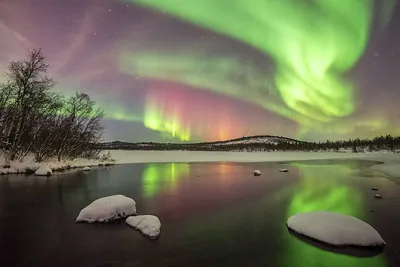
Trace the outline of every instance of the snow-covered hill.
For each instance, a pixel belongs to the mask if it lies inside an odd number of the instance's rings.
[[[252,137],[247,137],[239,138],[225,141],[221,141],[210,143],[213,145],[225,145],[244,144],[270,144],[277,145],[282,143],[286,143],[293,144],[301,143],[301,141],[284,137],[272,136],[250,136]]]
[[[191,149],[196,148],[196,150],[215,148],[221,149],[225,146],[230,147],[236,145],[243,147],[248,146],[264,144],[267,145],[292,144],[297,144],[306,143],[297,140],[284,137],[274,136],[269,136],[257,136],[245,137],[234,139],[222,141],[209,142],[187,143],[162,143],[146,142],[134,143],[115,141],[116,142],[103,143],[101,146],[102,149],[111,149],[144,150],[152,150],[152,148],[167,148],[177,150],[190,148]]]

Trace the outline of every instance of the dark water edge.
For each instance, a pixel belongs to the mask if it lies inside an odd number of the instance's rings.
[[[284,167],[289,169],[289,173],[280,173],[281,163],[179,163],[133,164],[95,169],[87,173],[77,171],[58,174],[50,178],[19,175],[0,176],[0,266],[278,266],[327,266],[350,266],[359,267],[400,266],[399,252],[400,246],[400,187],[387,178],[377,176],[369,168],[375,162],[354,160],[339,161],[286,162]],[[353,215],[368,222],[378,230],[387,243],[382,253],[355,256],[352,249],[344,249],[337,253],[289,233],[286,227],[286,219],[295,213],[313,210],[327,210]],[[138,214],[154,214],[160,218],[162,224],[160,239],[150,241],[121,221],[105,224],[75,224],[74,220],[80,210],[95,199],[112,194],[123,194],[134,199],[137,203]],[[376,200],[371,187],[378,187],[383,199]],[[262,175],[258,177],[252,176],[255,169],[261,170]]]
[[[286,161],[282,161],[278,163],[281,164],[286,164],[293,165],[297,164],[312,165],[344,165],[354,169],[363,169],[372,167],[372,166],[386,163],[383,161],[372,160],[358,159],[324,159],[322,160],[306,160]]]

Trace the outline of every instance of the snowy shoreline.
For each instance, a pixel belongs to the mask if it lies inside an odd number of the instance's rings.
[[[372,167],[389,175],[399,176],[400,164],[400,155],[387,152],[359,153],[318,152],[219,152],[197,151],[148,151],[126,150],[111,150],[111,157],[116,161],[108,161],[81,159],[77,159],[70,161],[52,161],[40,163],[36,163],[32,158],[28,158],[23,162],[12,162],[10,168],[4,168],[0,167],[0,174],[21,174],[32,173],[41,166],[47,166],[54,172],[87,167],[108,166],[116,164],[155,163],[161,163],[180,162],[184,163],[207,162],[259,163],[266,162],[270,162],[308,160],[357,159],[362,160],[383,161],[385,164],[376,165]],[[0,159],[1,164],[4,161]]]
[[[28,157],[26,161],[22,162],[16,161],[11,162],[10,168],[6,168],[0,167],[0,175],[15,174],[31,174],[35,173],[35,171],[41,167],[48,167],[51,171],[56,172],[60,172],[72,169],[82,169],[82,170],[86,167],[98,167],[115,165],[115,162],[109,161],[94,160],[82,159],[81,158],[68,161],[65,160],[60,162],[56,161],[50,161],[39,163],[35,162],[33,159]],[[0,158],[1,166],[2,166],[4,161]]]
[[[356,153],[324,152],[220,152],[198,151],[149,151],[127,150],[112,150],[111,153],[117,164],[146,163],[163,163],[180,162],[184,163],[207,162],[214,162],[253,163],[288,161],[311,160],[353,159],[378,161],[394,163],[400,163],[400,154],[395,154],[388,152]]]

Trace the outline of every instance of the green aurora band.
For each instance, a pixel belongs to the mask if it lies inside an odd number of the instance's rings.
[[[144,77],[154,77],[161,79],[176,82],[180,82],[195,87],[231,96],[272,111],[282,116],[290,118],[302,124],[311,126],[315,121],[286,107],[286,105],[280,99],[275,96],[276,92],[263,74],[254,67],[250,65],[243,69],[241,62],[233,58],[227,57],[215,59],[208,59],[206,54],[189,52],[182,52],[177,56],[167,54],[160,54],[155,51],[151,53],[138,53],[140,54],[126,52],[121,55],[119,60],[120,64],[120,71],[127,73],[132,73]],[[160,113],[156,107],[146,105],[146,113]],[[318,115],[309,114],[311,118],[317,119]],[[153,121],[163,119],[160,117],[152,117]],[[247,87],[253,88],[251,90],[242,90]],[[145,116],[145,124],[150,117]],[[158,128],[151,128],[157,131]]]
[[[165,133],[164,139],[177,138],[181,141],[190,141],[191,139],[190,129],[181,125],[179,121],[174,114],[164,114],[163,110],[159,108],[161,104],[156,102],[151,97],[147,97],[146,102],[144,116],[144,124],[147,128]]]
[[[180,53],[136,53],[125,51],[119,57],[121,68],[125,72],[147,77],[176,81],[201,88],[232,96],[270,110],[280,115],[291,119],[308,128],[312,125],[320,129],[323,124],[351,114],[355,110],[354,97],[354,86],[342,77],[355,65],[363,53],[367,44],[374,14],[374,5],[379,3],[372,0],[310,0],[306,1],[286,0],[255,0],[251,1],[233,0],[201,0],[193,1],[179,0],[175,1],[155,0],[126,0],[168,13],[176,17],[202,27],[238,40],[249,45],[263,53],[275,62],[275,76],[270,78],[268,72],[256,70],[251,66],[247,66],[234,59],[215,58],[207,61],[207,57],[195,51]],[[390,0],[385,2],[380,21],[388,21],[394,1]],[[228,78],[238,72],[247,74],[239,85]],[[206,66],[210,71],[203,73],[198,70],[204,71]],[[169,129],[157,129],[163,131]]]

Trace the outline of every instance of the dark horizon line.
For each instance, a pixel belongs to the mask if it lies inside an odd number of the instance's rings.
[[[259,138],[278,138],[283,139],[289,141],[301,143],[315,143],[338,142],[342,142],[352,140],[367,140],[371,141],[377,138],[389,136],[395,138],[399,136],[393,136],[389,134],[385,135],[379,135],[372,138],[361,138],[359,137],[346,139],[332,140],[328,139],[324,141],[309,141],[301,140],[283,136],[271,135],[261,135],[247,136],[236,138],[223,140],[213,141],[192,141],[194,142],[189,141],[173,142],[151,141],[140,141],[136,142],[128,141],[117,140],[111,141],[106,141],[100,142],[103,144],[110,143],[114,143],[137,144],[177,144],[175,145],[184,144],[208,144],[225,143],[238,141]]]

